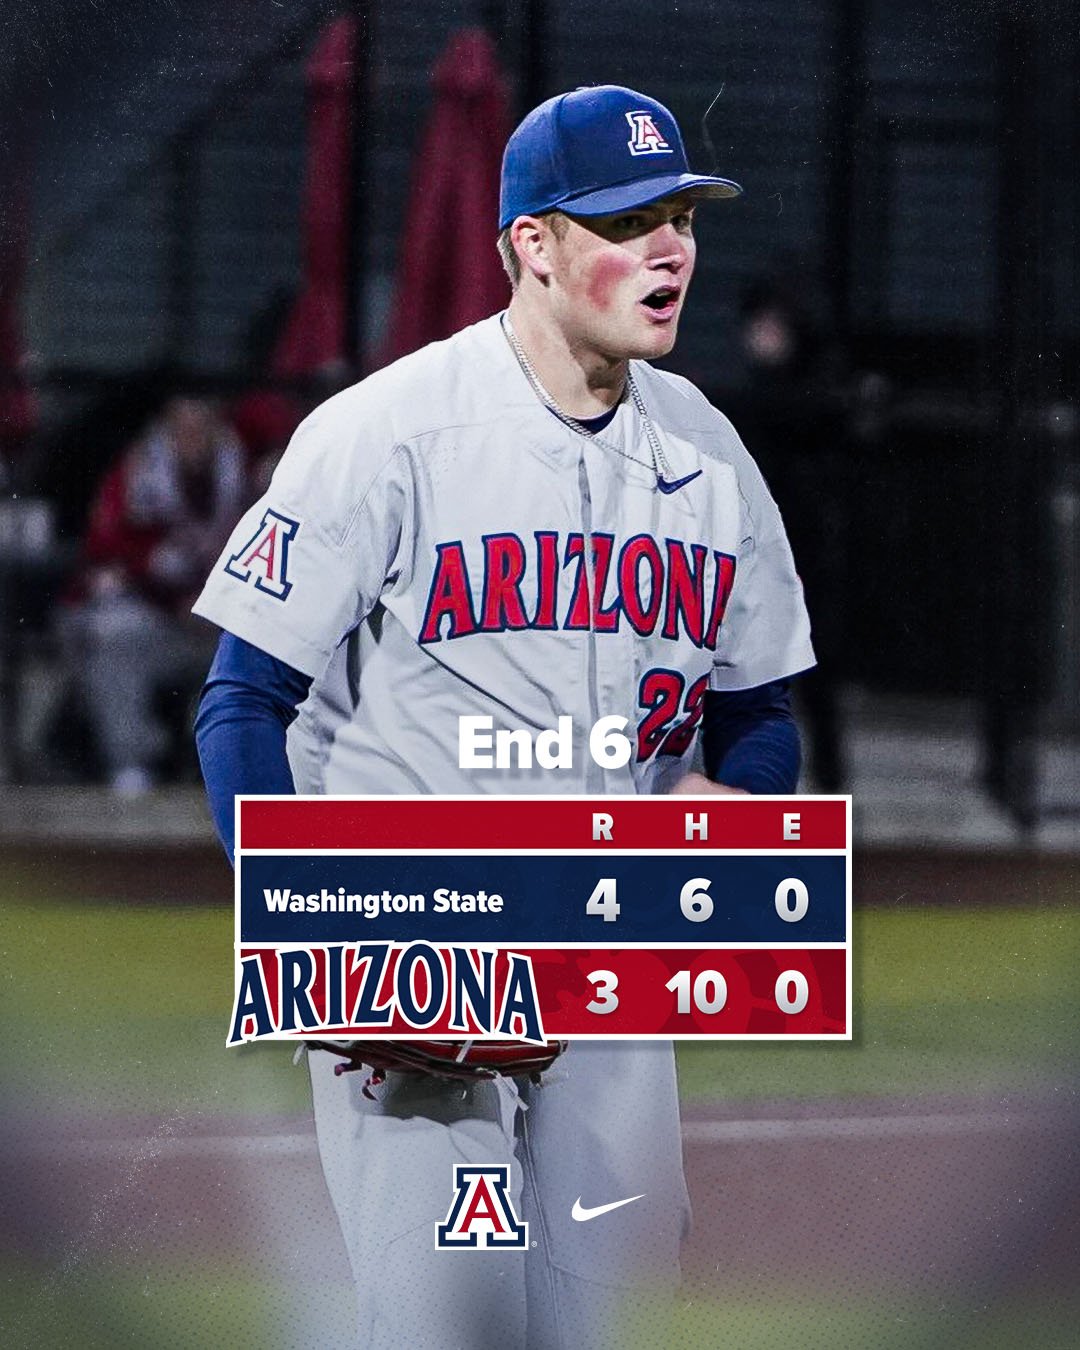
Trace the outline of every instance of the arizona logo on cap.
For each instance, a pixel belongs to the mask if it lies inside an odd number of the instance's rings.
[[[636,155],[671,153],[671,147],[656,126],[651,112],[642,110],[626,111],[626,117],[631,129],[631,136],[628,144],[631,154]]]

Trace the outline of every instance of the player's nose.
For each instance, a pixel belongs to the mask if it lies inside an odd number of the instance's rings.
[[[693,244],[692,237],[676,229],[674,223],[670,221],[656,227],[650,234],[648,239],[649,245],[647,260],[649,266],[655,268],[669,268],[675,272],[686,267],[693,256]]]

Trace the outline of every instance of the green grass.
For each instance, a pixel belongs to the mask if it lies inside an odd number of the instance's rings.
[[[302,1290],[289,1281],[274,1283],[252,1277],[241,1268],[210,1269],[207,1265],[167,1264],[137,1255],[124,1265],[95,1260],[66,1269],[40,1270],[14,1257],[0,1263],[0,1336],[5,1347],[33,1350],[113,1350],[118,1346],[174,1350],[273,1350],[310,1345],[311,1318],[318,1318],[321,1299],[336,1299],[341,1308],[352,1308],[352,1289],[308,1280]]]
[[[843,1297],[809,1296],[770,1286],[756,1295],[751,1291],[718,1299],[690,1291],[680,1299],[674,1314],[643,1321],[625,1335],[626,1350],[733,1350],[914,1350],[1014,1350],[1023,1346],[1038,1346],[1040,1350],[1076,1350],[1080,1300],[1041,1294],[965,1303],[957,1296],[917,1300],[861,1293]]]
[[[251,1277],[241,1268],[211,1269],[204,1265],[170,1265],[138,1257],[123,1266],[97,1260],[70,1270],[36,1270],[29,1263],[11,1258],[0,1265],[0,1334],[6,1347],[108,1350],[120,1345],[168,1350],[296,1350],[311,1343],[311,1317],[319,1318],[323,1300],[337,1300],[341,1319],[352,1289],[309,1282],[303,1290],[287,1279],[274,1284]],[[721,1299],[706,1290],[684,1289],[675,1309],[629,1319],[620,1342],[629,1350],[810,1350],[1008,1350],[1030,1345],[1043,1350],[1074,1350],[1080,1309],[1076,1296],[1028,1293],[1000,1299],[925,1296],[921,1299],[856,1292],[811,1295],[769,1285],[768,1289],[726,1292]]]
[[[23,1103],[34,1096],[126,1111],[296,1111],[307,1101],[306,1074],[292,1068],[292,1048],[281,1043],[225,1049],[232,995],[232,915],[220,910],[15,901],[0,906],[3,1017],[9,1031],[1,1049],[5,1081],[17,1083]]]
[[[255,1279],[240,1269],[211,1270],[203,1266],[167,1266],[140,1258],[124,1266],[97,1262],[65,1272],[35,1270],[28,1262],[10,1259],[0,1266],[0,1330],[5,1346],[29,1350],[112,1350],[119,1345],[167,1350],[292,1350],[311,1344],[311,1320],[323,1299],[351,1301],[351,1290],[309,1282],[307,1289]],[[1076,1298],[1029,1294],[1000,1301],[926,1297],[920,1300],[862,1293],[810,1296],[771,1286],[759,1292],[743,1290],[718,1298],[703,1291],[684,1290],[675,1309],[629,1323],[620,1341],[629,1350],[821,1350],[1010,1350],[1029,1345],[1045,1350],[1073,1350],[1080,1311]]]
[[[224,1049],[232,992],[232,915],[227,911],[10,899],[0,907],[4,1076],[24,1097],[64,1100],[81,1108],[139,1111],[296,1111],[306,1105],[306,1075],[291,1066],[291,1046],[272,1044]],[[908,910],[868,910],[857,915],[854,928],[855,1038],[852,1043],[683,1044],[680,1048],[681,1089],[688,1100],[1022,1090],[1063,1078],[1076,1068],[1078,1037],[1074,973],[1080,963],[1080,912],[1063,909],[965,910],[923,908]]]

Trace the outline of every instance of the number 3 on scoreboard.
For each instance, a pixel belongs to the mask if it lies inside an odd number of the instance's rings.
[[[618,985],[618,978],[616,974],[608,970],[599,969],[589,973],[586,977],[595,987],[597,996],[586,1005],[586,1011],[599,1014],[607,1014],[615,1011],[619,1005],[619,1000],[615,991]]]

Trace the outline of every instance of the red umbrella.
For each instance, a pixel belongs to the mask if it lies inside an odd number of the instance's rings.
[[[276,347],[271,364],[273,375],[283,378],[302,376],[337,366],[347,361],[346,301],[350,219],[348,200],[351,172],[353,63],[356,51],[357,23],[347,16],[328,24],[307,62],[307,78],[310,104],[307,168],[302,215],[304,242],[304,285]]]
[[[415,161],[405,235],[402,241],[389,339],[382,360],[393,360],[432,341],[442,339],[500,309],[509,299],[509,285],[496,251],[499,185],[502,152],[510,130],[508,97],[493,42],[482,29],[466,29],[453,35],[434,69],[435,103]]]

